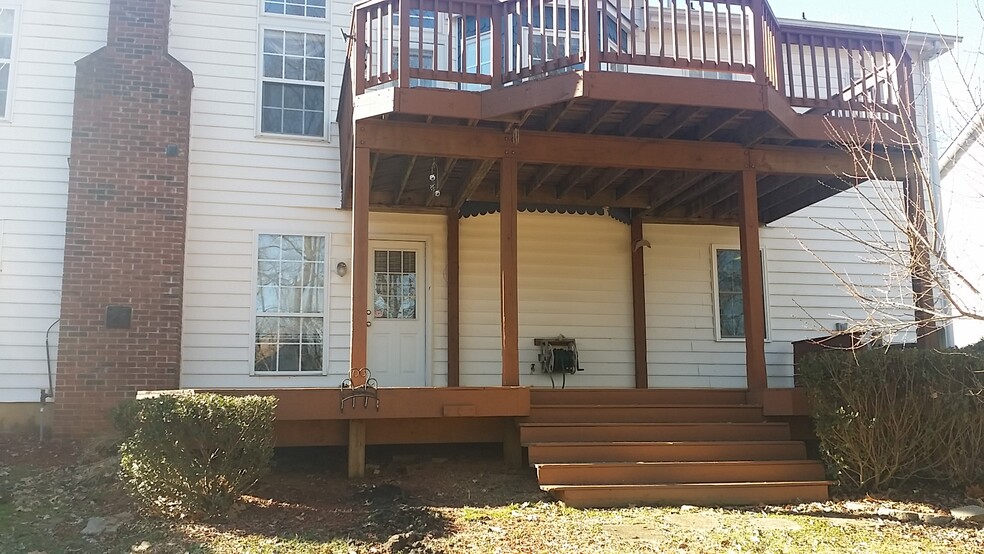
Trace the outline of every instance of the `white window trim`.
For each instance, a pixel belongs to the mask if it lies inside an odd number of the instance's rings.
[[[329,305],[331,281],[330,257],[331,243],[331,235],[327,233],[307,232],[301,231],[265,230],[254,230],[251,247],[252,264],[250,312],[249,357],[249,377],[274,377],[283,376],[287,377],[308,376],[316,377],[328,375],[329,357]],[[325,237],[325,277],[323,306],[324,310],[322,314],[323,322],[322,331],[323,335],[322,367],[321,371],[255,371],[257,309],[256,303],[258,280],[258,237],[263,234],[278,235],[296,235],[318,237]]]
[[[330,143],[334,128],[332,117],[331,91],[332,81],[331,53],[333,37],[330,31],[329,18],[322,19],[302,16],[263,13],[263,1],[259,5],[261,24],[257,28],[255,101],[254,112],[254,136],[265,141],[293,144],[298,142],[319,143]],[[263,49],[264,35],[267,30],[277,31],[298,32],[325,35],[325,45],[324,118],[324,134],[320,137],[262,132],[262,88],[264,80],[263,71]]]
[[[14,14],[13,31],[10,62],[8,73],[9,77],[6,104],[3,108],[3,114],[0,118],[0,124],[9,124],[13,122],[13,113],[16,75],[17,57],[17,53],[19,42],[18,38],[20,33],[20,19],[22,8],[21,4],[14,4],[0,3],[0,8],[13,10]]]
[[[713,318],[715,339],[718,342],[745,342],[745,337],[721,337],[720,305],[718,278],[717,254],[718,250],[741,250],[740,245],[728,244],[712,244],[710,249],[711,265],[712,299]],[[765,342],[771,342],[772,333],[768,284],[767,253],[766,248],[760,248],[760,253],[762,268],[762,284],[765,319]]]

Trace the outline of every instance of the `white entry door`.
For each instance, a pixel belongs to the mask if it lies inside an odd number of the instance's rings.
[[[426,385],[426,346],[425,300],[426,283],[423,242],[372,241],[370,247],[370,295],[367,363],[369,368],[381,387],[421,387]]]

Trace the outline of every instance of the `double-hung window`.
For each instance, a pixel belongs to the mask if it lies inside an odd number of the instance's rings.
[[[292,373],[325,372],[325,316],[326,280],[325,275],[326,241],[324,236],[260,234],[257,241],[257,257],[254,362],[253,373]]]
[[[743,282],[741,266],[741,250],[732,248],[713,247],[712,251],[714,268],[715,320],[717,337],[722,340],[741,339],[745,337],[743,290]],[[768,301],[764,300],[766,312],[765,324],[766,328],[766,336],[768,336]],[[763,299],[767,299],[768,295],[764,278],[763,279]],[[766,276],[763,257],[763,277]]]
[[[326,125],[328,49],[326,0],[264,0],[264,24],[261,28],[259,130],[261,134],[322,138],[326,136]]]
[[[0,120],[10,119],[12,102],[13,64],[14,48],[15,10],[11,8],[0,7]]]

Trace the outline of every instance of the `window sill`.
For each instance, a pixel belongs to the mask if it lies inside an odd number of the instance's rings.
[[[290,144],[294,144],[301,142],[316,144],[331,144],[331,139],[324,137],[317,137],[302,135],[272,134],[260,132],[255,134],[255,138],[267,142]]]
[[[323,370],[317,371],[293,371],[289,372],[285,371],[265,372],[251,372],[249,376],[256,377],[268,377],[291,376],[300,376],[319,377],[328,375],[327,371]]]

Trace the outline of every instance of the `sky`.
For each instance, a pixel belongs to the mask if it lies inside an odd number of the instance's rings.
[[[780,17],[849,24],[961,36],[962,42],[952,53],[946,54],[934,63],[932,83],[940,154],[978,107],[984,102],[984,0],[769,0],[774,12]],[[948,258],[980,290],[979,294],[965,293],[969,296],[984,300],[984,147],[980,139],[942,183],[944,219],[946,227]],[[984,337],[984,322],[958,321],[953,325],[956,345],[970,344]]]

